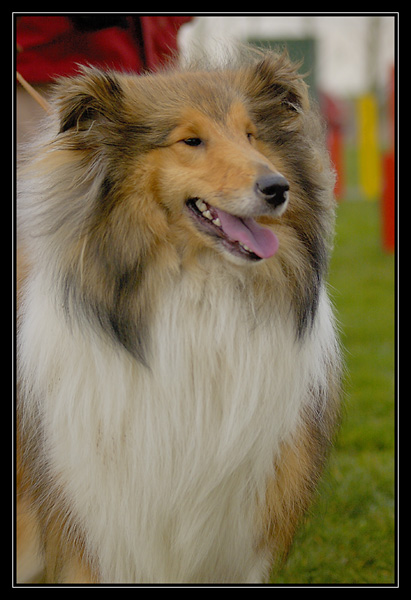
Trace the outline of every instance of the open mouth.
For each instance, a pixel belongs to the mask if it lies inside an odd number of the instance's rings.
[[[212,206],[200,198],[191,198],[186,203],[196,223],[202,231],[219,239],[224,248],[232,254],[251,261],[258,261],[272,256],[277,252],[279,245],[278,239],[274,232],[260,225],[251,217],[246,218],[238,217]]]

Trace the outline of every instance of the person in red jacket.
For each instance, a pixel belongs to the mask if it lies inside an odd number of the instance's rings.
[[[92,14],[79,14],[63,16],[21,16],[17,18],[16,39],[18,52],[16,62],[18,71],[24,78],[43,94],[47,94],[48,85],[57,77],[74,75],[78,70],[78,64],[87,64],[102,68],[138,72],[154,68],[163,62],[177,50],[177,34],[180,27],[193,18],[188,16],[139,16]],[[17,141],[22,141],[41,116],[41,110],[22,88],[17,86]]]

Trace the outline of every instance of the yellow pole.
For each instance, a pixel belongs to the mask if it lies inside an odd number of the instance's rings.
[[[361,191],[366,198],[370,200],[375,200],[379,198],[381,194],[382,175],[381,174],[381,160],[378,136],[378,109],[376,97],[371,93],[360,96],[357,103],[358,137],[359,182]]]

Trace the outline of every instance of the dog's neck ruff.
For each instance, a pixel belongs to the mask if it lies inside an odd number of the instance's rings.
[[[294,320],[279,307],[261,319],[231,279],[216,276],[194,281],[188,274],[160,295],[151,329],[151,356],[149,369],[133,359],[129,353],[96,335],[91,329],[70,328],[57,312],[55,304],[43,294],[47,287],[40,278],[31,285],[21,339],[22,365],[32,389],[25,408],[35,421],[42,414],[42,432],[50,461],[48,471],[55,489],[64,489],[68,510],[83,527],[86,544],[103,581],[125,583],[252,582],[266,577],[271,557],[261,557],[256,536],[257,506],[264,501],[265,488],[279,445],[295,431],[306,402],[310,402],[312,390],[325,385],[325,373],[320,359],[333,337],[326,297],[322,297],[320,319],[304,342],[296,342]]]

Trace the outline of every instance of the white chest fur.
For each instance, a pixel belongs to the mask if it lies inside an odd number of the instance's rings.
[[[150,329],[150,369],[138,363],[123,350],[104,341],[91,331],[70,329],[40,292],[41,286],[33,285],[29,314],[23,327],[21,347],[23,370],[38,394],[40,405],[28,407],[42,412],[51,472],[57,484],[62,486],[73,514],[85,532],[90,555],[95,556],[104,582],[243,582],[261,580],[267,565],[261,564],[256,547],[256,502],[264,498],[266,479],[272,472],[273,459],[280,443],[296,429],[301,408],[310,399],[307,389],[323,385],[323,350],[334,339],[327,297],[320,299],[319,319],[304,343],[296,341],[292,320],[274,309],[271,317],[260,320],[246,302],[239,300],[237,289],[223,281],[204,288],[197,296],[185,284],[171,285],[158,304],[157,315]]]

